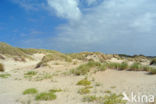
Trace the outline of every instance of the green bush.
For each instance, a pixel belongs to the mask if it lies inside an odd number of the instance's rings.
[[[38,100],[45,100],[46,101],[51,100],[55,100],[56,99],[56,95],[54,93],[48,92],[49,93],[42,92],[44,93],[41,93],[37,95],[36,95],[35,99]]]
[[[28,88],[30,89],[26,89],[23,93],[24,95],[29,94],[34,94],[38,93],[38,90],[34,88]]]
[[[82,79],[84,80],[80,80],[77,84],[78,85],[84,86],[88,86],[92,83],[86,79]]]
[[[4,72],[4,68],[3,64],[0,63],[0,72]]]

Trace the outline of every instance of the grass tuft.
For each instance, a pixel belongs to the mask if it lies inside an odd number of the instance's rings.
[[[119,70],[124,70],[128,69],[128,63],[124,62],[122,62],[119,66]]]
[[[82,101],[85,102],[95,102],[99,104],[126,104],[126,101],[122,100],[123,96],[119,94],[120,95],[118,95],[114,93],[110,93],[109,95],[106,95],[102,97],[103,96],[98,97],[94,96],[85,96]]]
[[[132,64],[129,69],[131,71],[141,71],[142,67],[142,65],[140,63],[136,62]]]
[[[0,78],[7,78],[12,75],[8,74],[0,74]]]
[[[62,92],[62,89],[52,89],[50,90],[49,91],[49,92],[54,93],[58,92]]]
[[[23,75],[25,76],[23,77],[31,79],[33,76],[37,75],[37,72],[33,71],[29,71]]]
[[[38,100],[45,100],[43,101],[55,100],[57,98],[55,94],[50,92],[46,93],[44,92],[42,93],[38,93],[40,94],[36,95],[35,99]]]
[[[29,94],[34,94],[38,93],[38,90],[34,88],[28,88],[30,89],[26,89],[23,93],[24,95]]]
[[[82,79],[84,80],[80,80],[77,84],[78,85],[84,86],[88,86],[92,83],[86,79]]]
[[[72,73],[79,76],[80,75],[85,75],[89,73],[91,69],[91,68],[95,68],[99,70],[99,71],[103,71],[107,69],[106,68],[105,65],[98,62],[90,61],[88,63],[80,65],[80,66],[75,69],[72,69],[71,72]]]
[[[87,87],[85,87],[78,90],[79,95],[80,94],[89,94],[90,92],[89,88]]]

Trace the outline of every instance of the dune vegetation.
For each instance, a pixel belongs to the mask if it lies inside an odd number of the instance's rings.
[[[5,43],[0,43],[0,79],[4,84],[1,85],[0,88],[3,92],[7,92],[5,96],[11,97],[16,101],[18,101],[14,103],[25,104],[39,104],[51,103],[49,104],[67,102],[66,104],[70,103],[89,104],[126,104],[126,101],[122,100],[123,96],[121,94],[125,89],[128,93],[129,89],[136,91],[140,91],[141,87],[146,93],[155,93],[154,91],[155,86],[152,84],[156,81],[155,79],[156,69],[155,65],[156,61],[154,57],[148,57],[141,55],[133,55],[135,56],[112,54],[105,54],[98,52],[92,52],[70,53],[67,54],[52,50],[40,49],[29,49],[19,48],[13,47]],[[11,96],[11,93],[17,93],[22,96]],[[8,86],[13,86],[12,91]],[[3,69],[5,64],[5,70]]]
[[[29,94],[34,94],[38,93],[38,90],[34,88],[28,88],[30,89],[26,89],[23,93],[24,95]]]

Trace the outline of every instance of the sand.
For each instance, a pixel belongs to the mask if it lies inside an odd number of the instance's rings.
[[[66,62],[56,61],[51,62],[51,67],[45,67],[37,69],[34,69],[35,65],[40,61],[43,56],[42,54],[37,54],[33,56],[36,59],[32,61],[22,62],[18,62],[14,61],[11,59],[4,60],[0,60],[5,66],[6,72],[4,73],[8,73],[12,75],[8,78],[0,78],[0,104],[28,104],[29,100],[31,103],[29,104],[91,104],[93,103],[82,102],[83,95],[77,94],[78,90],[83,87],[81,87],[76,85],[77,82],[82,79],[86,77],[84,76],[78,76],[70,75],[69,74],[64,72],[69,72],[69,70],[76,67],[83,63],[80,62],[79,64],[75,65]],[[103,72],[99,72],[92,74],[89,75],[88,78],[92,83],[93,88],[91,90],[91,94],[89,95],[103,96],[105,92],[105,91],[109,90],[115,93],[120,93],[125,92],[130,95],[132,91],[133,92],[137,94],[145,94],[149,95],[151,94],[156,96],[156,75],[149,75],[145,72],[123,71],[111,70],[109,69]],[[63,91],[56,94],[57,95],[57,99],[53,101],[36,101],[34,100],[34,96],[30,95],[29,96],[25,95],[22,94],[24,90],[30,88],[35,88],[39,90],[39,92],[45,92],[51,89],[59,88],[63,90]],[[53,78],[47,79],[41,81],[29,80],[25,78],[24,77],[24,73],[25,73],[32,70],[36,71],[39,73],[44,73],[42,72],[53,74]],[[101,85],[97,86],[96,87],[96,83],[98,83]],[[130,104],[134,104],[136,103],[132,103]]]

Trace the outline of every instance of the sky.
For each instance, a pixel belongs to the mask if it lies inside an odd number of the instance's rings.
[[[97,52],[101,52],[109,54],[127,54],[131,55],[138,54],[143,54],[149,56],[156,56],[156,0],[0,0],[0,41],[5,42],[14,46],[24,48],[38,48],[51,49],[67,53],[87,51]]]

